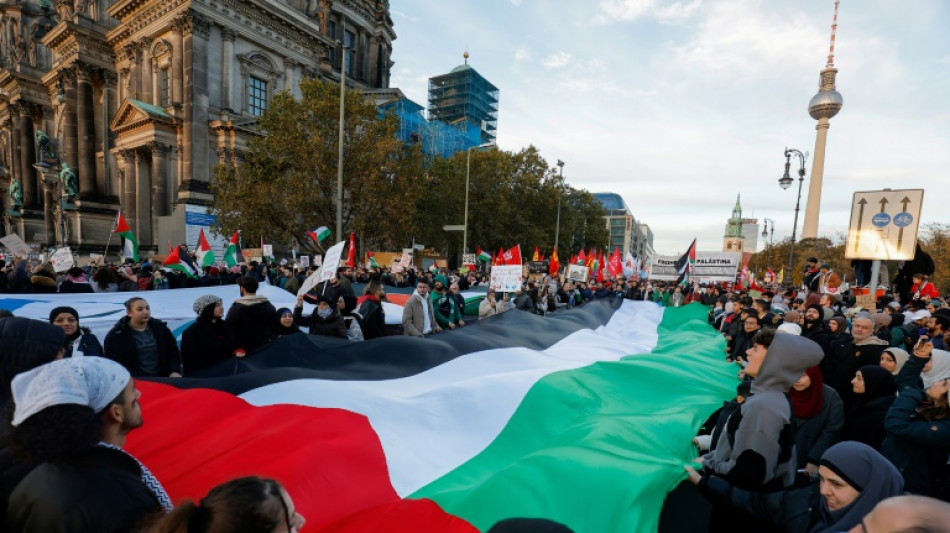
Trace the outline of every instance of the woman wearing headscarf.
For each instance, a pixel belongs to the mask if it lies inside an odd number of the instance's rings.
[[[935,383],[946,378],[950,377],[950,353],[944,350],[932,349],[930,354],[930,358],[924,366],[920,374],[920,378],[923,389],[927,389]],[[928,342],[923,344],[933,344]]]
[[[290,335],[299,334],[303,333],[295,323],[294,320],[293,311],[289,308],[284,307],[277,310],[278,323],[272,327],[272,337],[275,338]]]
[[[862,442],[878,450],[880,449],[886,434],[883,421],[896,396],[897,389],[894,376],[890,372],[878,365],[867,365],[861,367],[856,373],[851,382],[853,394],[842,436],[843,440],[850,440]]]
[[[895,347],[886,348],[882,353],[880,365],[894,375],[897,376],[904,365],[908,360],[910,356],[905,350]]]
[[[912,493],[931,496],[937,495],[939,486],[946,486],[947,472],[947,459],[950,454],[950,405],[947,400],[950,387],[950,378],[946,377],[934,381],[924,380],[925,390],[914,385],[918,377],[929,362],[932,353],[936,355],[933,345],[924,338],[900,371],[897,381],[902,384],[900,394],[891,407],[883,421],[887,435],[881,452],[903,473],[907,491]]]
[[[185,376],[189,376],[201,370],[214,365],[231,357],[236,347],[229,327],[223,318],[224,314],[223,301],[219,297],[212,295],[203,295],[194,302],[193,309],[197,316],[196,320],[182,333],[181,350],[182,364]]]
[[[327,296],[321,295],[318,299],[317,307],[311,315],[303,316],[303,295],[297,297],[296,305],[293,311],[294,320],[297,325],[308,327],[310,335],[322,335],[347,339],[347,328],[338,308]]]
[[[66,335],[66,349],[64,357],[81,356],[103,356],[103,349],[99,340],[88,328],[81,327],[79,323],[79,315],[76,309],[66,306],[53,308],[49,315],[49,323],[61,327]]]
[[[786,533],[830,533],[848,531],[858,524],[880,501],[903,493],[904,483],[900,473],[888,460],[872,448],[862,443],[847,441],[832,446],[821,457],[818,475],[810,477],[810,483],[803,487],[779,492],[761,492],[738,489],[719,477],[701,475],[690,467],[686,467],[691,482],[697,485],[698,491],[716,504],[729,506],[753,515],[768,523],[771,531],[780,531]]]
[[[795,442],[797,465],[798,469],[804,469],[811,474],[817,473],[820,458],[829,447],[838,442],[845,421],[844,408],[839,396],[833,388],[823,384],[822,377],[819,367],[814,366],[807,369],[789,391],[796,425]]]

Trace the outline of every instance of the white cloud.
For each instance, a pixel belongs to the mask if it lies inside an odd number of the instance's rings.
[[[692,0],[688,2],[661,2],[657,0],[602,0],[599,5],[599,12],[592,17],[591,22],[598,25],[608,24],[612,22],[625,22],[652,17],[662,21],[672,21],[685,19],[690,17],[702,6],[702,0]]]
[[[515,6],[517,7],[521,5],[522,1],[523,0],[511,0],[511,3]]]
[[[396,16],[407,20],[412,23],[418,22],[418,17],[414,16],[410,16],[403,12],[395,10],[391,10],[391,14]]]
[[[559,69],[568,66],[571,62],[572,57],[571,54],[563,51],[559,51],[553,54],[552,54],[543,60],[542,64],[545,68],[552,69]]]
[[[533,58],[531,54],[526,48],[520,47],[515,50],[514,60],[518,62],[529,61]]]

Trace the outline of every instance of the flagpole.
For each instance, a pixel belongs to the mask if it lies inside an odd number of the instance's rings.
[[[117,210],[116,217],[112,228],[109,233],[106,245],[102,255],[103,257],[103,263],[107,262],[107,252],[111,242],[111,238],[117,226],[119,218],[121,211]]]

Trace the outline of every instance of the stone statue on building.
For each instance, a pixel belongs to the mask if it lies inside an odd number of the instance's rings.
[[[67,199],[73,199],[79,195],[77,178],[75,173],[67,163],[63,161],[62,168],[59,174],[59,178],[62,184],[64,195]]]
[[[35,133],[35,141],[37,145],[39,162],[54,162],[57,158],[56,149],[54,144],[45,132],[41,130],[37,130]]]
[[[22,188],[18,180],[12,177],[11,181],[11,185],[9,191],[9,195],[11,199],[11,205],[12,209],[18,211],[22,208],[23,204],[23,195]]]

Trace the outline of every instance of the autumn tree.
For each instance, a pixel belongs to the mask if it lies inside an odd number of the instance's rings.
[[[931,256],[935,264],[935,270],[930,279],[937,287],[942,297],[950,294],[950,224],[928,223],[921,228],[919,239],[922,249]]]
[[[252,140],[239,165],[223,164],[216,166],[211,185],[216,204],[210,209],[217,219],[215,230],[226,235],[238,228],[251,235],[264,235],[268,241],[286,243],[295,242],[306,249],[315,246],[305,233],[321,225],[335,229],[337,186],[339,126],[339,85],[314,79],[301,82],[302,99],[295,99],[288,91],[274,95],[260,121],[261,136]],[[418,147],[409,146],[396,138],[398,122],[395,116],[380,116],[373,101],[358,91],[347,90],[345,97],[343,180],[343,235],[333,235],[332,240],[343,240],[350,231],[356,231],[367,245],[376,248],[399,248],[413,225],[413,209],[424,190],[423,158]]]
[[[570,188],[541,156],[535,147],[530,146],[517,152],[509,152],[497,149],[471,150],[469,175],[468,252],[473,252],[479,246],[489,251],[521,244],[527,254],[537,245],[549,253],[554,244],[558,202],[561,201],[560,231],[560,254],[563,258],[568,250],[594,246],[603,247],[609,242],[602,206],[590,193]],[[416,240],[456,258],[462,251],[462,232],[444,232],[443,225],[460,225],[464,223],[466,166],[469,153],[459,152],[448,158],[437,158],[429,165],[426,191],[416,209]]]

